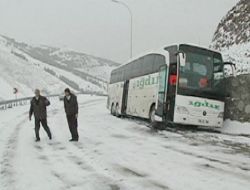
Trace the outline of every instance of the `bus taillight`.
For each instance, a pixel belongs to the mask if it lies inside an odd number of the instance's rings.
[[[174,85],[172,86],[176,85],[177,79],[177,75],[170,75],[170,82],[169,80],[170,85]]]

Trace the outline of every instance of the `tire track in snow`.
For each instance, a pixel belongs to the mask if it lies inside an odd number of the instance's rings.
[[[235,165],[227,161],[221,160],[207,156],[195,153],[187,150],[183,150],[179,149],[169,146],[165,145],[164,148],[189,156],[194,157],[200,159],[202,159],[209,162],[200,166],[216,170],[222,172],[230,174],[235,177],[239,177],[247,181],[249,180],[250,175],[246,173],[245,175],[241,174],[241,173],[236,171],[236,169],[238,169],[244,171],[250,171],[248,168],[244,168],[242,165],[238,165],[237,162]],[[222,166],[226,166],[227,168],[228,169],[222,168],[220,167]],[[198,166],[199,168],[199,165]]]
[[[117,174],[113,171],[111,177],[109,173],[105,171],[105,166],[101,166],[98,164],[98,160],[99,159],[95,160],[95,156],[99,152],[94,150],[93,154],[88,155],[84,153],[84,148],[83,144],[79,143],[70,144],[68,147],[58,141],[53,142],[48,144],[51,146],[47,147],[50,151],[44,149],[44,147],[39,143],[34,146],[37,154],[37,158],[41,165],[46,165],[50,167],[50,176],[52,176],[52,181],[54,180],[59,181],[62,186],[58,189],[66,189],[64,190],[73,189],[78,189],[82,187],[85,187],[87,182],[88,187],[96,187],[95,190],[118,190],[122,189],[120,183],[119,178],[112,176]],[[6,186],[5,186],[7,190],[19,190],[17,186],[15,172],[15,166],[13,166],[13,161],[16,154],[18,143],[19,134],[22,126],[27,119],[23,119],[15,128],[14,132],[11,133],[11,137],[8,141],[6,147],[10,145],[10,149],[6,150],[3,159],[3,163],[5,167],[3,173],[1,170],[1,177],[6,182]],[[84,108],[96,105],[104,99],[100,99],[98,100],[90,100],[79,104],[79,108]],[[66,173],[56,166],[60,166],[65,167],[69,166],[75,168],[77,168],[74,172],[70,171]],[[76,171],[81,176],[80,181],[72,180],[72,176]],[[55,109],[48,112],[52,114],[51,118],[59,113],[60,109]],[[99,143],[89,138],[90,144]],[[162,185],[157,184],[159,187],[155,189],[164,189],[162,188],[158,188]],[[61,162],[62,166],[56,162],[55,161]],[[66,154],[69,156],[62,157]],[[47,155],[48,151],[51,154]],[[54,154],[52,158],[52,152]],[[2,173],[5,176],[2,177]],[[87,180],[84,178],[90,178]],[[98,185],[99,187],[94,186]]]
[[[100,184],[101,189],[119,190],[121,189],[114,180],[109,177],[98,171],[89,163],[89,159],[86,159],[86,153],[83,153],[83,157],[77,156],[76,154],[72,153],[72,149],[70,150],[67,148],[63,149],[63,151],[67,151],[67,157],[68,161],[74,164],[78,169],[82,170],[85,174],[87,170],[88,175],[93,175],[92,179],[93,178],[95,178]],[[83,108],[94,106],[98,104],[99,102],[103,102],[103,98],[101,99],[91,100],[86,102],[80,103],[78,107]],[[76,143],[72,143],[72,144],[71,148],[74,147],[76,152],[82,152],[84,151],[84,147],[82,143],[78,142]],[[58,143],[58,147],[54,146],[54,151],[58,151],[58,150],[62,149],[62,147],[60,143]],[[91,139],[84,137],[85,140],[89,140],[91,144],[99,143]],[[59,176],[57,172],[56,176],[59,178],[60,174]],[[94,158],[90,158],[91,161]],[[65,180],[66,179],[62,180],[65,181]]]
[[[204,145],[208,145],[213,146],[217,148],[222,148],[221,153],[225,153],[225,158],[227,154],[241,154],[245,156],[249,157],[250,153],[250,144],[239,142],[239,139],[234,139],[237,137],[242,138],[246,138],[241,136],[226,135],[221,133],[194,131],[186,129],[179,129],[169,128],[169,130],[160,131],[160,133],[156,130],[157,131],[152,130],[148,130],[141,128],[133,128],[132,130],[158,136],[159,137],[168,139],[180,142],[192,146],[201,147]],[[227,161],[219,158],[215,158],[212,156],[197,154],[194,152],[186,150],[177,149],[171,146],[167,145],[163,145],[164,148],[190,156],[195,157],[199,159],[203,159],[207,161],[211,164],[212,163],[223,166],[223,165],[229,168],[233,168],[238,169],[244,171],[250,171],[250,165],[245,162],[237,162],[233,163],[232,161]],[[178,136],[174,136],[169,137],[168,135],[169,133],[173,134],[177,134]],[[226,140],[220,137],[224,136],[224,135],[228,138],[231,140]],[[134,121],[140,125],[146,125],[140,122]],[[246,178],[249,176],[245,176],[242,178]]]
[[[16,122],[17,123],[11,132],[8,132],[6,135],[10,134],[8,139],[7,137],[5,138],[9,140],[5,143],[3,152],[2,157],[0,160],[0,166],[1,164],[0,172],[0,176],[1,186],[5,188],[7,190],[13,190],[18,189],[16,182],[17,182],[17,179],[15,175],[16,174],[14,162],[15,158],[17,155],[17,149],[20,133],[21,128],[26,122],[27,124],[27,118],[24,119],[28,113],[27,111],[18,116],[14,119],[19,119],[20,117],[22,121]],[[38,159],[44,162],[45,163],[49,163],[50,160],[47,155],[43,155],[43,147],[36,143],[35,148],[39,154]],[[94,100],[89,100],[79,105],[82,108],[86,106],[96,105],[99,102],[104,100],[102,99],[96,99]],[[70,183],[73,188],[75,185],[69,181],[67,183],[67,179],[63,179],[63,181],[66,181],[65,185],[65,189],[69,189],[70,185],[69,186]],[[49,113],[52,113],[52,117],[59,113],[60,109],[54,109],[49,111]],[[6,123],[2,129],[1,131],[1,135],[2,133],[6,127],[12,127],[12,126],[8,124],[11,122],[6,122]],[[79,158],[74,158],[76,163],[76,164],[80,165],[83,163],[76,161]],[[64,150],[64,148],[62,147],[58,149]],[[58,179],[58,175],[53,175]],[[82,168],[86,170],[87,166]],[[70,159],[73,160],[73,158]]]
[[[13,129],[10,133],[9,137],[6,137],[7,141],[4,146],[4,149],[0,163],[1,166],[0,171],[0,180],[4,184],[0,184],[7,190],[19,190],[19,189],[16,183],[17,182],[17,178],[15,169],[14,160],[16,159],[19,139],[20,137],[20,132],[23,126],[28,123],[28,119],[27,118],[28,112],[26,111],[18,116],[14,119],[19,119],[19,120]],[[42,151],[42,147],[38,144],[35,145],[35,147],[40,150],[38,151],[40,152]],[[8,127],[12,127],[12,125],[8,125],[10,123],[12,122],[8,122],[7,121],[5,129],[8,126]],[[49,112],[55,112],[58,110],[54,109]],[[45,160],[48,158],[44,157],[42,158]],[[4,130],[2,129],[2,131],[6,131]],[[40,160],[42,157],[41,155]]]
[[[120,165],[116,166],[117,165],[106,165],[102,163],[101,158],[103,154],[96,146],[100,145],[103,143],[101,142],[95,142],[87,137],[84,137],[84,141],[87,146],[91,146],[87,148],[88,152],[86,155],[84,152],[84,157],[80,158],[85,160],[94,168],[96,172],[100,173],[105,176],[109,176],[108,178],[112,179],[114,186],[110,185],[112,190],[121,189],[130,189],[129,184],[130,180],[137,184],[139,189],[140,188],[145,187],[144,189],[164,190],[168,190],[170,189],[167,185],[162,184],[156,180],[152,179],[151,178],[147,173],[143,173],[143,171],[136,171],[135,169]],[[71,145],[74,145],[76,149],[76,152],[81,152],[85,148],[82,143],[74,143]],[[119,136],[121,135],[115,136],[118,140],[125,137],[123,136]],[[110,134],[110,138],[114,137],[112,136],[114,135]],[[74,159],[77,161],[76,157]]]
[[[62,189],[68,190],[71,189],[75,189],[84,187],[88,185],[87,187],[95,187],[94,189],[101,190],[120,190],[119,185],[112,179],[101,173],[92,167],[92,166],[86,159],[84,152],[82,157],[76,155],[84,150],[75,150],[79,152],[72,151],[72,146],[74,149],[74,145],[70,146],[70,148],[64,146],[63,144],[57,141],[49,143],[50,147],[49,152],[54,152],[54,158],[43,154],[42,147],[40,146],[35,146],[39,155],[38,158],[42,161],[44,165],[51,166],[51,174],[54,179],[58,181],[62,184]],[[63,171],[58,169],[64,167],[68,169],[68,172]],[[74,178],[74,173],[78,175],[78,179],[72,179],[72,175]],[[96,187],[98,184],[99,188]],[[48,154],[48,149],[47,152]]]
[[[11,134],[5,146],[5,148],[1,161],[1,173],[0,171],[1,180],[2,180],[4,184],[3,186],[7,189],[14,190],[18,188],[15,185],[16,180],[15,177],[15,169],[13,163],[13,159],[15,158],[17,146],[18,145],[19,133],[22,125],[26,122],[27,122],[27,118],[23,119],[19,122],[18,123]]]
[[[44,155],[43,151],[41,146],[37,145],[35,147],[39,155],[38,158],[42,161],[44,165],[51,166],[51,174],[54,179],[58,181],[62,184],[62,189],[75,189],[85,187],[87,182],[88,187],[95,186],[99,184],[99,190],[120,190],[120,187],[110,178],[98,172],[88,163],[86,161],[83,156],[75,155],[76,151],[82,152],[84,147],[81,143],[73,143],[73,146],[69,141],[69,147],[62,143],[58,141],[54,141],[47,143],[50,145],[46,151],[49,155],[53,153],[53,158],[52,156]],[[79,104],[79,108],[84,108],[96,105],[104,99],[96,99],[94,100],[89,100],[85,102]],[[73,175],[72,170],[80,176],[78,180],[72,179]],[[69,171],[67,172],[60,170],[60,166],[66,167]],[[57,111],[53,111],[53,117],[60,113],[58,109]],[[91,178],[91,181],[84,179],[86,178]],[[75,145],[80,149],[74,149]],[[71,151],[73,147],[74,151]]]
[[[0,125],[4,125],[1,127],[0,134],[1,137],[3,132],[4,133],[7,131],[5,129],[11,126],[8,124],[11,124],[9,123],[13,121],[8,121],[6,122],[7,121],[4,122]],[[23,116],[28,114],[27,110],[26,112],[21,114],[17,115],[15,119],[19,119],[24,117]]]

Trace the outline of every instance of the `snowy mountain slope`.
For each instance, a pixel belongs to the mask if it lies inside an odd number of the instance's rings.
[[[33,90],[36,88],[40,88],[44,94],[55,94],[62,93],[64,88],[68,86],[77,91],[97,92],[102,93],[106,90],[104,88],[89,82],[71,73],[64,70],[47,64],[33,58],[27,54],[18,49],[14,46],[9,43],[8,39],[0,36],[0,73],[1,71],[0,82],[1,87],[0,90],[0,100],[7,99],[14,99],[13,90],[14,86],[19,89],[18,97],[30,96],[33,95]]]
[[[240,0],[227,14],[221,21],[218,26],[214,35],[213,40],[213,46],[217,49],[219,49],[232,46],[233,45],[239,45],[245,43],[249,43],[250,41],[250,1],[248,0]]]
[[[3,99],[14,99],[13,92],[13,88],[15,87],[19,89],[19,97],[28,96],[32,96],[34,88],[39,88],[46,94],[51,94],[56,93],[67,85],[40,69],[33,66],[32,63],[17,57],[10,52],[13,51],[3,45],[5,40],[1,39],[0,48],[0,74],[1,72],[0,80],[2,84],[6,84],[0,90],[0,97]]]
[[[9,45],[13,46],[32,57],[43,62],[60,68],[65,70],[70,71],[78,75],[86,80],[95,84],[96,83],[105,82],[109,80],[109,75],[112,69],[120,65],[112,61],[101,58],[94,56],[78,52],[71,50],[62,49],[54,47],[44,46],[34,46],[23,43],[18,42],[13,39],[3,36],[7,40]]]
[[[217,50],[222,51],[226,60],[235,62],[237,65],[238,73],[244,73],[249,72],[250,64],[250,0],[240,0],[227,14],[221,21],[219,24],[213,37],[211,47]]]
[[[18,52],[19,53],[14,52],[19,56],[23,57],[34,65],[34,66],[39,68],[45,71],[53,76],[62,80],[68,85],[72,87],[74,89],[78,91],[89,92],[101,93],[105,93],[106,91],[106,82],[103,86],[102,83],[98,84],[99,85],[94,84],[75,74],[70,71],[66,71],[66,70],[59,67],[54,66],[50,64],[45,63],[38,60],[21,51],[18,49],[14,50]]]
[[[106,85],[101,86],[101,87],[81,78],[81,77],[78,76],[72,73],[59,68],[42,62],[34,59],[33,60],[33,64],[43,69],[47,72],[56,77],[64,81],[65,78],[71,81],[72,81],[73,84],[69,83],[66,83],[75,88],[75,90],[87,92],[105,93],[106,91]],[[31,59],[32,61],[32,58],[30,58]]]
[[[102,80],[107,81],[109,80],[109,75],[112,69],[113,69],[118,66],[119,66],[119,64],[112,61],[93,56],[73,51],[69,50],[58,49],[58,50],[53,52],[48,56],[53,56],[60,63],[67,66],[68,67],[74,69],[76,69],[85,73],[87,73]]]

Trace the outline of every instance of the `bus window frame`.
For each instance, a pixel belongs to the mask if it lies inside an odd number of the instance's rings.
[[[165,64],[167,65],[164,65],[160,67],[158,72],[159,74],[159,84],[157,94],[157,106],[156,115],[157,115],[165,119],[166,117],[167,108],[166,110],[167,96],[168,87],[169,73],[169,65]],[[160,77],[161,73],[164,69],[165,71],[165,81],[164,79],[165,83],[164,90],[161,90],[160,87]],[[164,97],[161,100],[160,98],[160,94],[163,94]]]

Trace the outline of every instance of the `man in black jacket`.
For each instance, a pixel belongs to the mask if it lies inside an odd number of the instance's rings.
[[[37,142],[40,141],[39,131],[40,129],[40,123],[41,123],[49,138],[51,141],[52,137],[51,132],[47,124],[47,109],[46,107],[50,105],[50,104],[49,100],[45,97],[40,95],[40,91],[41,90],[37,89],[35,91],[35,97],[32,98],[30,107],[29,116],[30,121],[32,116],[34,113],[35,123],[35,130],[36,140]]]
[[[78,120],[77,122],[78,114],[78,106],[77,97],[73,94],[71,93],[70,89],[66,88],[65,90],[64,105],[65,110],[68,123],[69,128],[72,136],[72,139],[69,141],[78,141],[79,137],[78,132]]]

